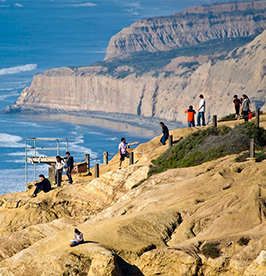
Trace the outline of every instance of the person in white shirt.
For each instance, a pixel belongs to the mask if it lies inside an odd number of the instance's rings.
[[[75,228],[74,233],[74,240],[70,240],[70,245],[71,247],[75,246],[84,242],[83,235],[77,228]]]
[[[203,95],[201,93],[199,96],[200,100],[199,109],[198,108],[197,122],[197,126],[201,126],[201,124],[200,120],[202,119],[202,126],[205,126],[205,100]]]
[[[55,182],[59,188],[61,186],[62,174],[63,168],[65,167],[65,163],[63,159],[59,156],[56,156],[56,162],[55,167],[56,171],[55,176]]]
[[[118,148],[119,148],[120,161],[119,165],[119,169],[121,169],[121,165],[125,158],[129,158],[129,153],[127,151],[128,146],[135,145],[133,144],[138,144],[138,141],[137,141],[133,143],[126,143],[126,139],[125,138],[121,138],[121,143],[120,143]]]

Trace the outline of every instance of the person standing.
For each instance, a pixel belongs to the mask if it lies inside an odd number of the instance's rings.
[[[35,184],[36,188],[34,192],[31,197],[36,197],[38,192],[40,191],[38,190],[41,190],[45,192],[46,193],[50,191],[51,189],[51,184],[49,180],[45,178],[43,174],[40,174],[39,177],[41,181],[42,182],[39,182]]]
[[[64,166],[65,168],[65,163],[63,159],[59,156],[56,156],[56,163],[55,167],[56,171],[55,176],[55,182],[59,188],[61,185],[62,177],[62,173]]]
[[[243,94],[242,97],[243,100],[241,106],[241,110],[243,114],[243,119],[244,117],[245,122],[248,122],[249,116],[249,112],[251,112],[251,104],[249,99],[247,95],[245,94]]]
[[[199,96],[200,100],[199,109],[198,108],[197,122],[197,126],[201,126],[201,124],[200,120],[202,120],[202,126],[205,126],[205,100],[203,95],[201,93]]]
[[[129,158],[129,153],[127,151],[128,146],[135,145],[133,144],[138,144],[138,141],[131,143],[126,143],[126,139],[125,138],[121,138],[121,143],[119,145],[118,150],[119,148],[120,161],[119,165],[119,169],[121,169],[122,162],[124,161],[125,157],[128,158]]]
[[[189,109],[184,112],[188,114],[187,116],[188,126],[189,127],[195,127],[194,115],[196,114],[195,109],[194,111],[193,106],[189,106]]]
[[[70,152],[66,152],[67,160],[66,166],[67,168],[68,184],[72,184],[73,182],[71,175],[71,170],[72,172],[74,164],[74,160],[73,158],[70,154]]]
[[[163,135],[160,140],[160,143],[163,145],[167,144],[165,143],[166,141],[169,137],[169,131],[167,126],[162,122],[159,123],[162,128],[162,131]]]
[[[239,111],[240,113],[240,108],[241,102],[237,95],[234,95],[234,99],[233,101],[235,109],[235,118],[238,119],[240,118],[240,114]]]

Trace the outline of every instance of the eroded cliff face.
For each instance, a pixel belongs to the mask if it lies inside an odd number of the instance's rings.
[[[105,59],[122,58],[137,52],[147,52],[168,51],[172,49],[181,48],[190,45],[196,45],[209,40],[227,38],[244,37],[254,35],[263,31],[266,27],[266,1],[257,1],[253,2],[248,2],[220,4],[208,6],[198,6],[189,8],[183,12],[177,13],[172,16],[144,19],[134,23],[129,27],[124,29],[110,39]]]
[[[219,117],[235,112],[232,102],[234,93],[240,95],[245,93],[251,98],[253,110],[264,106],[266,91],[266,32],[264,32],[247,45],[236,49],[226,56],[216,58],[196,57],[186,57],[174,59],[155,76],[155,72],[149,72],[138,76],[134,73],[130,73],[127,77],[123,78],[114,77],[103,73],[108,69],[99,67],[82,67],[73,69],[67,68],[54,69],[35,76],[31,86],[25,89],[16,104],[8,110],[58,111],[62,110],[69,111],[73,110],[80,111],[97,111],[127,113],[149,117],[156,117],[168,120],[186,122],[184,111],[192,104],[196,110],[199,102],[198,94],[204,94],[206,101],[206,114],[209,119],[215,114]],[[197,65],[183,66],[184,63],[191,64]]]

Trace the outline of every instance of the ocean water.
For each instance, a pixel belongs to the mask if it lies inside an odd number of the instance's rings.
[[[24,88],[29,85],[34,74],[40,73],[48,69],[65,66],[74,66],[89,65],[104,58],[109,39],[123,28],[142,18],[153,16],[168,15],[186,8],[186,6],[210,3],[212,1],[144,0],[135,1],[119,0],[94,0],[90,1],[76,0],[0,0],[0,109],[14,103]],[[147,142],[153,135],[161,133],[159,128],[155,131],[147,130],[143,125],[131,127],[125,122],[125,124],[110,123],[99,120],[98,124],[89,119],[57,116],[24,116],[20,114],[0,114],[0,194],[25,190],[25,139],[39,137],[56,137],[69,138],[69,150],[77,162],[82,161],[86,152],[94,158],[100,157],[105,149],[111,154],[115,154],[121,137],[126,137],[128,141]],[[37,174],[42,173],[47,174],[47,165],[37,164]],[[33,166],[28,163],[28,182],[33,180]],[[38,152],[37,155],[55,155],[55,152]],[[64,149],[59,153],[64,156]],[[29,155],[34,153],[29,151]]]

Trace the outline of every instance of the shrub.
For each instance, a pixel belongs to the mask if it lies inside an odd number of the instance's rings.
[[[236,242],[241,246],[245,246],[249,243],[250,239],[249,237],[242,237]]]
[[[238,154],[249,149],[249,142],[250,138],[254,137],[256,143],[261,146],[266,145],[266,131],[262,128],[258,128],[252,123],[243,123],[242,125],[238,125],[233,129],[225,126],[219,127],[210,127],[206,129],[199,130],[189,135],[179,143],[167,151],[155,160],[152,161],[153,166],[150,166],[149,176],[162,172],[168,169],[196,166],[205,162],[217,159],[224,156],[232,154]]]
[[[219,122],[230,121],[237,119],[235,118],[235,114],[230,114],[220,119]]]
[[[220,243],[218,242],[214,242],[216,243],[207,243],[202,247],[201,252],[206,258],[210,258],[214,259],[219,257],[221,255],[221,251],[220,250],[218,247]]]

